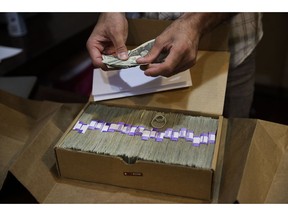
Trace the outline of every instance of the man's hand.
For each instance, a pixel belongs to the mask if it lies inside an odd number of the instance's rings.
[[[190,68],[195,64],[198,50],[199,41],[202,35],[206,32],[213,28],[218,24],[222,22],[231,16],[231,14],[213,13],[186,13],[177,19],[169,26],[156,38],[155,43],[150,52],[144,57],[137,60],[137,63],[142,64],[149,64],[141,67],[141,69],[145,71],[145,75],[154,77],[160,75],[165,77],[169,77]],[[168,54],[164,61],[159,63],[155,62],[160,53],[168,53]]]
[[[86,44],[87,48],[92,60],[92,62],[95,67],[99,67],[105,70],[109,70],[102,62],[102,54],[109,55],[116,55],[119,59],[124,60],[128,60],[127,48],[125,44],[128,34],[128,23],[125,17],[125,13],[102,13],[99,18],[97,23],[88,40]]]

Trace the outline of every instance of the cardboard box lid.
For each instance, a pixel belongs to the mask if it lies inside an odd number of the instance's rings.
[[[190,69],[192,80],[192,87],[170,91],[130,97],[105,101],[105,104],[117,105],[144,106],[156,108],[159,107],[170,109],[193,111],[196,115],[213,115],[217,116],[222,115],[223,111],[226,86],[229,64],[228,41],[228,25],[225,23],[216,28],[212,31],[201,38],[199,46],[200,51],[198,52],[196,65],[195,65]],[[171,21],[140,19],[128,20],[129,24],[129,32],[127,42],[128,45],[138,45],[158,36],[171,22]]]

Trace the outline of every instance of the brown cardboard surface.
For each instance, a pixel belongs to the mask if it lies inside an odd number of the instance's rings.
[[[122,159],[115,157],[70,151],[59,148],[56,149],[57,156],[57,160],[61,175],[66,178],[77,179],[87,181],[139,189],[150,191],[154,191],[169,194],[206,200],[211,199],[212,183],[213,171],[201,169],[191,169],[187,167],[181,166],[163,164],[144,161],[138,161],[134,164],[126,164]],[[141,173],[141,176],[131,177],[123,175],[124,172],[134,172]],[[77,164],[72,162],[77,161]]]
[[[222,123],[221,133],[219,149],[218,148],[217,162],[214,169],[216,172],[214,173],[213,182],[214,185],[213,190],[213,196],[212,203],[219,203],[220,195],[220,189],[223,190],[221,187],[222,177],[222,175],[224,179],[225,175],[221,174],[223,173],[224,161],[224,155],[227,138],[228,119],[223,118]]]
[[[219,203],[232,203],[236,201],[239,188],[245,164],[246,159],[249,149],[251,141],[257,121],[258,120],[252,119],[229,119],[227,123],[227,127],[225,144],[225,148],[222,159],[224,161],[223,164],[219,195]]]
[[[0,154],[1,162],[1,184],[2,184],[6,176],[8,170],[16,172],[16,177],[22,180],[26,183],[25,180],[28,180],[26,186],[28,189],[31,183],[31,190],[35,187],[41,187],[41,182],[37,185],[34,184],[35,179],[38,173],[40,176],[45,169],[38,164],[33,164],[43,149],[38,145],[32,149],[27,148],[34,143],[44,142],[49,144],[49,140],[57,138],[60,129],[64,130],[80,110],[83,106],[83,104],[80,105],[76,104],[72,106],[60,104],[60,103],[33,101],[21,98],[2,91],[1,90],[0,95],[1,123],[0,121],[1,135],[1,141],[0,146],[1,150]],[[49,128],[49,124],[50,120],[53,121],[53,129]],[[33,167],[38,167],[34,170],[28,170]],[[46,156],[42,159],[48,160]],[[60,114],[62,118],[58,118]],[[18,165],[21,168],[17,169]],[[53,131],[49,133],[51,129]]]
[[[170,196],[166,194],[156,193],[125,188],[116,187],[109,185],[105,185],[94,183],[93,184],[81,181],[67,180],[69,181],[61,181],[60,183],[56,183],[46,198],[43,203],[108,203],[118,203],[122,204],[126,203],[130,204],[137,203],[176,203],[206,203],[203,201],[195,200],[188,198],[176,196]]]
[[[244,171],[240,186],[238,198],[240,203],[288,203],[288,136],[288,126],[278,124],[264,121],[258,121],[254,132],[246,162]]]
[[[0,110],[1,114],[0,119],[0,128],[1,132],[0,137],[0,189],[6,176],[8,170],[10,166],[17,157],[24,147],[33,139],[33,134],[38,131],[34,126],[36,123],[38,121],[49,113],[53,113],[58,104],[51,105],[54,103],[46,102],[46,103],[50,104],[50,109],[45,109],[46,105],[40,102],[34,101],[26,100],[3,91],[0,91]]]
[[[152,39],[156,38],[163,30],[170,25],[173,21],[164,20],[158,21],[160,20],[146,19],[128,19],[129,32],[128,35],[127,44],[134,46],[136,46]],[[201,39],[198,47],[200,50],[223,51],[228,51],[228,33],[229,23],[223,23],[214,29],[210,32],[205,34]]]
[[[252,119],[230,119],[226,139],[223,170],[219,196],[219,203],[231,203],[237,200],[241,203],[288,203],[288,163],[287,156],[288,134],[288,126],[260,120]]]

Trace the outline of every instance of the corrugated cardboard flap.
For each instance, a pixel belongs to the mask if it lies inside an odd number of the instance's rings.
[[[259,120],[257,123],[248,154],[239,191],[238,197],[239,203],[288,203],[288,126],[278,124]]]
[[[60,106],[60,104],[46,101],[44,102],[34,101],[28,100],[15,96],[3,91],[0,91],[0,109],[1,115],[0,120],[0,128],[1,132],[0,137],[1,142],[0,149],[1,154],[0,155],[0,189],[2,186],[2,184],[6,176],[7,172],[11,165],[17,158],[20,153],[27,145],[31,143],[35,136],[39,131],[41,123],[43,120],[55,112]]]
[[[232,203],[236,201],[237,197],[246,160],[250,145],[254,132],[257,123],[257,119],[228,119],[228,128],[226,132],[225,149],[223,159],[223,164],[218,203]]]
[[[64,104],[45,101],[33,101],[25,99],[0,91],[0,108],[2,112],[0,125],[1,131],[0,157],[2,162],[0,172],[0,182],[1,184],[6,176],[8,170],[34,195],[39,202],[43,201],[55,183],[54,175],[58,173],[53,171],[55,168],[55,163],[53,147],[55,143],[61,136],[71,122],[79,112],[84,104]]]

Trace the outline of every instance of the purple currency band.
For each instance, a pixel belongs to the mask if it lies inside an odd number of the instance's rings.
[[[109,132],[113,132],[117,130],[118,128],[118,124],[112,123],[111,123],[107,131]]]
[[[144,140],[148,140],[150,137],[150,132],[152,132],[148,130],[144,130],[142,134],[142,135],[141,139]]]
[[[165,132],[165,133],[164,137],[167,138],[171,139],[173,129],[171,128],[167,128]]]
[[[97,121],[96,120],[92,120],[89,125],[88,129],[91,130],[92,130],[96,129]]]
[[[133,126],[130,124],[125,124],[124,122],[114,123],[107,123],[103,121],[91,120],[90,124],[86,124],[81,121],[77,121],[77,122],[72,129],[84,134],[88,129],[93,130],[101,130],[101,132],[113,132],[118,131],[124,134],[127,134],[131,136],[142,136],[142,140],[148,140],[149,138],[153,138],[158,142],[162,142],[164,138],[169,138],[173,141],[178,141],[179,138],[184,138],[188,141],[193,143],[193,146],[197,147],[201,144],[215,144],[216,140],[216,132],[202,133],[201,132],[200,136],[194,136],[194,131],[186,128],[181,128],[180,131],[174,130],[171,128],[167,128],[165,132],[159,132],[157,128],[153,128],[152,130],[145,129],[145,126]]]
[[[173,131],[172,133],[171,140],[174,141],[178,141],[179,135],[179,131]]]
[[[145,126],[138,126],[135,131],[134,134],[136,136],[141,136],[145,128],[143,127]]]
[[[198,147],[200,146],[200,136],[194,136],[193,141],[193,146]]]
[[[80,130],[80,129],[84,123],[80,121],[76,121],[78,122],[74,125],[73,130],[77,130],[76,131]]]
[[[208,144],[208,133],[201,133],[200,136],[200,144]]]
[[[156,135],[156,139],[154,139],[158,142],[162,142],[164,138],[165,133],[163,132],[157,132]]]
[[[209,132],[208,135],[208,143],[211,144],[215,144],[216,140],[216,134],[213,132]]]
[[[135,135],[135,132],[137,128],[137,126],[131,126],[130,131],[129,130],[128,135],[133,136]]]
[[[157,131],[153,130],[150,132],[150,138],[156,138]]]
[[[83,124],[79,130],[77,131],[80,133],[84,134],[87,130],[89,125],[87,124]]]
[[[181,128],[179,134],[179,138],[185,138],[186,136],[187,129],[185,128]]]
[[[109,128],[111,124],[112,123],[105,123],[101,130],[101,132],[108,132]]]
[[[122,132],[122,130],[125,124],[124,122],[118,122],[117,126],[118,124],[118,126],[116,130],[114,131]]]
[[[186,141],[191,142],[193,141],[194,136],[194,132],[191,130],[187,130],[186,133]]]
[[[121,133],[126,134],[128,134],[130,131],[130,129],[132,125],[130,124],[124,124],[124,128],[123,126]]]
[[[102,130],[103,127],[105,123],[104,121],[98,121],[98,122],[95,128],[97,130]]]

